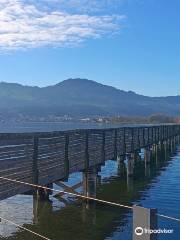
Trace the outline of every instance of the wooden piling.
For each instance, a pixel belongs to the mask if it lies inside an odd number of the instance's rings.
[[[129,177],[133,177],[134,171],[134,158],[133,154],[128,154],[128,156],[126,157],[128,157],[127,172],[127,176]]]

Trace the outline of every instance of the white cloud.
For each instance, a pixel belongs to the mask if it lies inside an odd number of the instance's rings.
[[[0,0],[0,50],[22,49],[45,46],[49,45],[54,46],[69,46],[78,44],[88,38],[98,38],[118,32],[121,28],[125,15],[89,15],[86,13],[69,13],[59,9],[55,10],[49,0],[42,0],[38,2],[44,1],[44,5],[37,5],[32,2],[35,0],[30,0],[26,1],[22,0]],[[62,0],[51,0],[54,1],[59,1],[59,5]],[[71,0],[72,5],[73,0]]]
[[[64,9],[69,8],[75,12],[97,12],[112,9],[117,9],[117,7],[122,5],[122,3],[129,1],[131,0],[38,0],[40,1],[32,0],[24,0],[24,1],[36,4],[38,5],[38,3],[51,3],[51,6],[60,7],[61,9],[66,8]]]

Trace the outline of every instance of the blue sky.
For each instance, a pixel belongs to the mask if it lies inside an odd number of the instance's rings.
[[[43,86],[55,84],[65,79],[78,77],[91,79],[104,84],[111,85],[124,90],[132,90],[138,93],[151,96],[158,96],[175,95],[180,94],[180,17],[179,13],[180,5],[180,0],[90,0],[36,0],[0,0],[0,81],[12,82],[16,82],[27,85],[34,85]]]

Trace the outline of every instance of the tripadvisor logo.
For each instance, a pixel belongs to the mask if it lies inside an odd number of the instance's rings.
[[[138,227],[135,229],[135,233],[137,236],[141,236],[143,233],[143,228],[142,227]]]
[[[164,229],[166,228],[162,229],[149,229],[140,227],[136,227],[135,229],[135,233],[137,236],[141,236],[143,234],[172,234],[174,230],[172,229]]]

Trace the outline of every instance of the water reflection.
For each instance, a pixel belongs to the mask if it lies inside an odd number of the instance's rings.
[[[75,185],[79,182],[83,182],[83,184],[79,184],[77,191],[82,193],[87,196],[92,196],[109,201],[130,205],[134,203],[139,203],[147,207],[157,207],[163,213],[176,216],[180,215],[180,205],[177,204],[180,198],[180,187],[178,183],[180,180],[180,148],[176,149],[174,145],[165,144],[164,146],[158,146],[148,152],[144,151],[140,152],[136,152],[134,156],[130,155],[126,158],[119,156],[118,161],[108,161],[105,166],[92,168],[88,172],[72,174],[70,179],[66,184],[70,186]],[[36,197],[19,195],[7,200],[1,202],[0,210],[4,217],[14,220],[14,222],[24,224],[24,226],[34,231],[38,232],[55,240],[110,240],[123,239],[132,240],[132,212],[124,208],[119,208],[97,203],[82,200],[64,195],[54,197],[50,196],[50,201],[40,201]],[[0,223],[0,231],[2,236],[0,239],[16,240],[27,239],[39,239],[29,233],[16,229],[9,225]],[[159,225],[163,227],[172,226],[175,230],[174,236],[160,236],[159,239],[168,239],[179,240],[179,224],[169,221],[169,222],[159,219]],[[61,186],[55,185],[58,190]],[[133,175],[128,173],[133,170]]]

